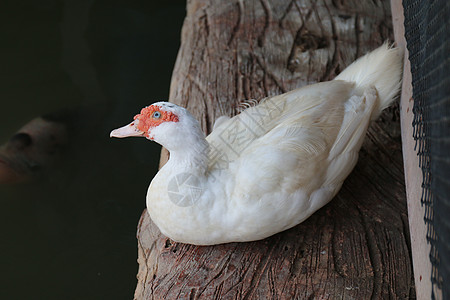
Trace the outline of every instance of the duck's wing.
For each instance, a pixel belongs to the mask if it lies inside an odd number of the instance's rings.
[[[233,192],[237,198],[262,199],[267,195],[278,195],[281,200],[286,199],[291,195],[301,192],[309,198],[308,209],[315,210],[327,203],[336,193],[357,162],[359,150],[363,141],[377,98],[376,89],[371,88],[366,90],[363,96],[350,96],[341,106],[329,107],[320,116],[315,114],[299,120],[288,122],[284,122],[274,128],[261,139],[257,140],[242,153],[237,163],[235,175],[236,182]],[[273,205],[284,205],[283,201],[279,202],[272,196],[269,201]]]
[[[316,129],[322,133],[318,136],[324,135],[326,143],[335,138],[342,122],[344,107],[344,103],[348,98],[353,87],[352,83],[341,81],[332,81],[312,85],[292,91],[288,93],[264,99],[259,105],[244,110],[241,114],[220,123],[207,138],[210,145],[210,170],[221,169],[227,169],[229,164],[252,152],[259,151],[258,147],[266,147],[265,143],[275,145],[280,143],[284,144],[291,140],[299,140],[302,148],[309,149],[312,145],[316,145],[317,135]]]

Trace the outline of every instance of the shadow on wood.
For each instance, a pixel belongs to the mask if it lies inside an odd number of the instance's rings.
[[[413,298],[414,294],[401,148],[398,105],[383,112],[380,119],[370,127],[356,167],[335,199],[300,225],[262,241],[202,247],[175,243],[161,234],[145,211],[142,215],[138,228],[139,254],[138,283],[135,294],[135,299],[336,299],[360,299]],[[389,1],[370,2],[322,0],[317,1],[251,0],[228,1],[210,0],[193,0],[188,2],[187,14],[182,33],[182,42],[172,80],[170,101],[188,108],[200,121],[204,130],[209,132],[218,116],[235,114],[240,100],[272,96],[312,83],[331,79],[358,57],[393,37]],[[162,164],[167,160],[167,153],[162,154]]]

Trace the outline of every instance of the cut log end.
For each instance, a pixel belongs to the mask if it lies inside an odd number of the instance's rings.
[[[413,297],[414,288],[408,237],[408,226],[397,108],[388,109],[370,128],[356,167],[335,199],[300,225],[266,239],[248,243],[234,243],[204,247],[175,243],[162,235],[147,213],[143,213],[138,227],[139,269],[135,299],[383,299],[388,298],[405,299]],[[187,14],[182,33],[182,42],[172,79],[170,101],[187,108],[200,120],[205,132],[211,130],[214,120],[222,115],[231,115],[242,99],[259,99],[288,91],[307,84],[331,79],[355,59],[393,37],[389,1],[362,4],[338,1],[278,1],[276,6],[273,2],[252,0],[244,1],[194,0],[188,2]],[[168,155],[164,150],[161,160],[162,164],[167,161]]]

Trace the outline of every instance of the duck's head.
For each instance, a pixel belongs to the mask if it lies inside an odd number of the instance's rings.
[[[145,137],[160,144],[165,147],[170,151],[185,147],[199,138],[204,138],[204,134],[201,130],[198,122],[186,109],[174,104],[166,102],[158,102],[142,109],[141,112],[134,117],[134,121],[127,125],[114,130],[110,133],[110,137],[122,138],[127,137]]]

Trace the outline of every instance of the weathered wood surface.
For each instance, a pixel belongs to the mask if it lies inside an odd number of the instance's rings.
[[[264,240],[250,243],[235,243],[206,247],[175,243],[163,236],[151,221],[147,213],[143,212],[138,228],[139,269],[135,299],[397,299],[414,298],[414,287],[409,242],[398,111],[397,106],[385,112],[370,128],[356,167],[335,199],[300,225]],[[205,0],[190,0],[187,6],[187,15],[182,32],[182,42],[172,79],[170,101],[186,107],[200,120],[205,131],[209,131],[217,116],[234,114],[240,100],[263,97],[282,93],[309,83],[331,79],[356,58],[392,37],[392,28],[389,1],[298,0],[294,1],[241,0],[237,1]],[[162,163],[168,158],[163,153]]]

